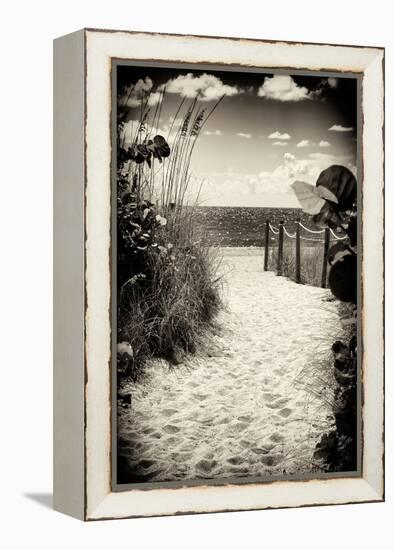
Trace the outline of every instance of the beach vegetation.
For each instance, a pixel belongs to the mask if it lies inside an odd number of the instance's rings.
[[[220,284],[214,252],[202,246],[195,234],[193,209],[188,208],[191,173],[190,164],[193,152],[203,126],[219,104],[220,100],[208,111],[202,108],[196,98],[187,103],[182,99],[173,119],[173,123],[165,136],[159,134],[160,116],[166,92],[162,91],[158,102],[152,111],[149,91],[143,95],[134,134],[127,136],[127,97],[119,97],[118,120],[117,166],[117,303],[118,373],[136,380],[142,373],[147,359],[154,357],[166,358],[171,364],[178,364],[186,353],[194,353],[208,332],[220,307]],[[193,198],[194,204],[198,199],[198,192]]]

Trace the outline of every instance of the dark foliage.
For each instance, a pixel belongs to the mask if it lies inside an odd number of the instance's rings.
[[[152,159],[160,160],[170,155],[169,145],[160,135],[128,148],[118,147],[117,201],[117,264],[118,376],[120,380],[126,378],[136,381],[142,373],[145,361],[151,357],[161,357],[176,365],[186,353],[194,353],[204,334],[211,325],[220,305],[218,281],[209,253],[196,242],[193,232],[193,213],[179,205],[175,208],[170,204],[158,208],[144,196],[149,190],[147,182],[151,176],[143,170],[150,170]]]
[[[334,165],[323,171],[316,182],[316,186],[323,186],[334,195],[333,201],[326,201],[320,214],[313,216],[314,222],[334,229],[341,228],[346,232],[348,239],[334,245],[329,249],[328,260],[330,265],[329,280],[330,289],[335,297],[356,313],[357,295],[357,182],[353,174],[346,167]],[[315,449],[314,458],[323,460],[326,470],[330,472],[340,472],[353,471],[357,469],[357,348],[356,322],[349,324],[345,332],[346,341],[335,341],[332,346],[333,360],[333,373],[337,386],[334,393],[334,408],[335,428],[322,436]]]

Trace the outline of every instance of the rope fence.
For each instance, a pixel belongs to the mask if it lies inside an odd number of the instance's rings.
[[[269,228],[273,233],[273,234],[277,235],[279,234],[279,230],[273,227],[270,223],[271,222],[268,222]]]
[[[269,220],[265,221],[265,244],[264,271],[268,271],[268,262],[270,243],[270,232],[276,237],[278,237],[278,249],[276,271],[278,276],[282,275],[283,259],[283,254],[284,236],[295,240],[295,279],[297,283],[301,283],[301,241],[323,243],[323,257],[321,281],[321,288],[326,288],[328,253],[330,242],[342,241],[347,238],[347,235],[342,236],[337,234],[330,228],[324,228],[320,230],[311,229],[302,224],[301,220],[296,220],[296,228],[294,233],[289,232],[285,226],[284,221],[280,221],[278,227],[273,226]],[[301,230],[312,235],[310,238],[301,234]],[[322,236],[320,239],[318,235]]]

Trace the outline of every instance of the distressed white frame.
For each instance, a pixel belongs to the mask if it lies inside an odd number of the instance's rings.
[[[383,235],[384,144],[383,137],[384,111],[384,49],[378,48],[293,43],[222,38],[86,30],[84,46],[86,58],[86,186],[85,223],[86,235],[85,264],[86,282],[85,353],[86,361],[85,412],[86,417],[84,470],[86,486],[83,519],[89,520],[138,516],[172,515],[177,513],[206,512],[380,501],[384,499],[384,443],[383,439],[384,409],[383,399],[384,383],[383,298],[384,294]],[[255,67],[355,72],[363,73],[362,91],[363,205],[362,235],[364,254],[362,263],[363,311],[363,452],[362,477],[323,479],[308,481],[279,481],[257,484],[149,489],[111,492],[110,342],[110,245],[111,141],[109,116],[111,111],[111,58],[173,62],[206,63]]]

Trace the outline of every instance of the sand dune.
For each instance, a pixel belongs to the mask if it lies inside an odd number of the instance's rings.
[[[263,270],[263,258],[259,249],[236,249],[223,249],[224,300],[227,306],[218,319],[221,328],[204,356],[190,357],[185,364],[169,370],[164,361],[155,360],[148,366],[146,381],[124,388],[125,393],[131,393],[131,408],[120,408],[118,423],[120,442],[120,454],[137,479],[149,481],[207,479],[252,476],[265,476],[311,472],[314,467],[312,460],[313,449],[323,429],[330,425],[332,412],[326,403],[314,398],[295,382],[298,374],[306,365],[317,362],[316,349],[329,349],[338,324],[336,304],[324,300],[330,291],[296,284],[284,278]]]

